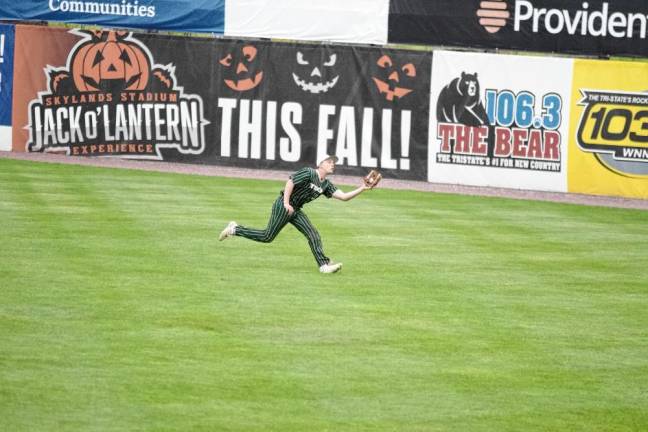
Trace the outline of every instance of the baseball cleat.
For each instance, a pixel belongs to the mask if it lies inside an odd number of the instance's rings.
[[[337,272],[341,269],[342,265],[342,263],[337,263],[335,264],[325,264],[321,266],[320,267],[320,272],[323,273],[333,273]]]
[[[236,222],[232,221],[223,229],[223,230],[220,234],[219,238],[219,242],[227,238],[235,235],[235,231],[237,226],[238,226]]]

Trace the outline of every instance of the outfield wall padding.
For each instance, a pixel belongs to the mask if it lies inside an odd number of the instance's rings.
[[[326,154],[338,155],[340,174],[359,175],[378,167],[386,177],[456,184],[648,198],[648,63],[441,51],[425,52],[378,47],[182,37],[106,30],[86,31],[17,25],[15,37],[15,81],[13,89],[12,150],[54,152],[85,157],[117,157],[263,169],[291,170],[314,163]]]

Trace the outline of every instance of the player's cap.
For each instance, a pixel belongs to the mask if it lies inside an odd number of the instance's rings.
[[[320,159],[317,164],[317,166],[319,166],[324,162],[330,159],[331,159],[336,163],[339,161],[338,157],[333,155],[326,155]]]

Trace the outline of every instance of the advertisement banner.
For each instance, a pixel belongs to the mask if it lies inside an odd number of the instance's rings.
[[[184,31],[191,32],[209,32],[222,34],[224,29],[224,18],[225,0],[110,0],[88,1],[62,0],[23,0],[0,2],[0,20],[41,21],[49,21],[95,25],[110,27]]]
[[[567,133],[569,125],[569,100],[573,61],[566,59],[436,51],[433,58],[430,116],[430,136],[428,180],[432,182],[565,192],[567,188],[566,162],[567,158]]]
[[[274,38],[376,44],[385,44],[387,40],[387,24],[389,8],[389,0],[332,0],[313,2],[286,0],[227,0],[226,5],[225,35],[233,37]]]
[[[7,24],[0,24],[0,151],[6,151],[10,150],[11,144],[12,103],[13,71],[14,33],[14,26]]]
[[[569,192],[623,196],[634,198],[648,198],[648,63],[588,60],[575,60],[572,96],[572,110],[570,136],[574,138],[570,142],[569,178],[568,182]]]
[[[388,39],[390,43],[410,43],[477,48],[491,48],[598,55],[635,56],[646,57],[648,53],[647,33],[648,29],[648,3],[644,0],[622,0],[608,1],[594,0],[568,2],[557,0],[391,0],[390,7]]]
[[[111,156],[196,163],[291,170],[300,165],[312,165],[323,154],[336,154],[340,160],[339,172],[343,174],[365,174],[369,168],[380,168],[386,177],[425,180],[427,175],[427,143],[431,53],[363,47],[296,44],[179,37],[114,31],[72,31],[31,26],[18,26],[16,37],[16,73],[23,77],[14,99],[14,151],[55,151],[77,156]]]

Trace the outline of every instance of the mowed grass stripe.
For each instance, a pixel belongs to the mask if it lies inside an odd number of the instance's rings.
[[[53,430],[394,431],[645,430],[648,426],[648,273],[645,269],[648,246],[648,218],[643,211],[378,189],[347,203],[321,198],[305,209],[322,235],[326,254],[345,263],[341,274],[319,275],[304,237],[289,225],[272,244],[264,245],[237,238],[218,243],[217,234],[230,219],[254,227],[265,227],[271,205],[284,182],[230,179],[0,160],[0,286],[0,430]]]

